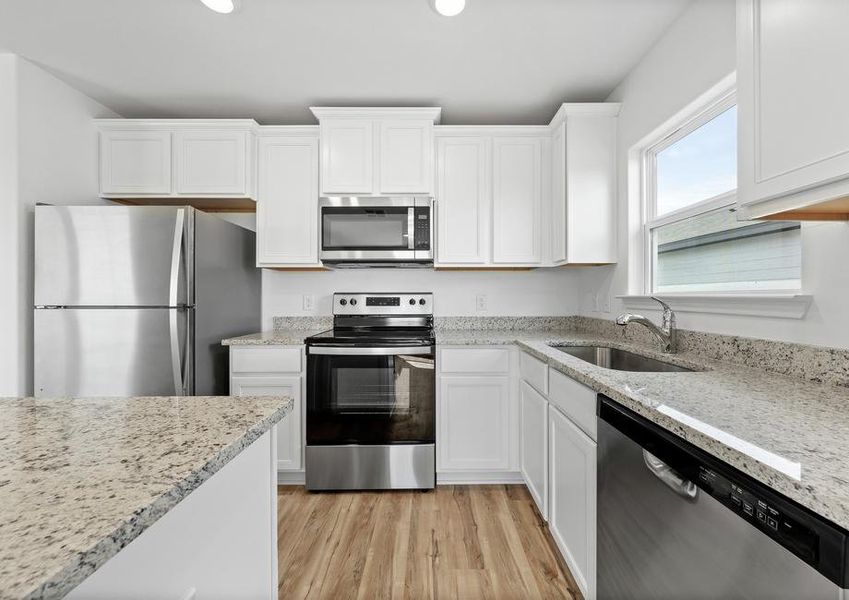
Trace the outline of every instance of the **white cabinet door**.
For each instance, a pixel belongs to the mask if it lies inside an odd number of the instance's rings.
[[[321,189],[323,195],[352,193],[371,194],[374,190],[374,121],[365,119],[329,119],[321,119],[320,128],[321,156]]]
[[[441,378],[437,416],[439,436],[437,445],[439,454],[438,470],[485,471],[504,471],[510,468],[510,377],[490,377],[446,376]]]
[[[493,144],[493,264],[531,265],[541,263],[541,246],[542,172],[541,165],[543,139],[532,137],[495,137]]]
[[[167,131],[128,131],[111,130],[100,132],[100,194],[106,196],[153,194],[167,195],[172,192],[171,145],[171,133]]]
[[[319,226],[318,205],[318,139],[313,137],[260,137],[258,168],[259,185],[257,203],[257,266],[319,265],[318,250],[318,230]]]
[[[548,466],[547,419],[548,403],[546,399],[523,380],[520,385],[521,453],[521,469],[528,488],[542,517],[547,519],[547,496]]]
[[[849,79],[846,75],[846,58],[849,54],[849,2],[833,0],[808,0],[790,3],[771,0],[738,0],[738,34],[739,204],[747,205],[805,190],[799,199],[786,198],[777,204],[782,211],[802,207],[810,200],[825,200],[849,194],[849,116],[846,99],[849,94]],[[754,210],[754,215],[771,214],[768,208]]]
[[[301,378],[298,374],[290,376],[252,377],[231,377],[230,393],[234,396],[289,396],[293,398],[294,405],[292,411],[277,427],[276,433],[277,443],[277,471],[284,471],[300,470],[303,466],[302,456],[303,452],[302,431],[302,407]]]
[[[247,196],[247,175],[248,135],[245,131],[211,130],[201,131],[176,131],[174,138],[176,173],[176,193],[187,195],[214,195]]]
[[[380,124],[380,179],[379,194],[432,194],[433,184],[433,120],[401,119],[399,120],[383,120]]]
[[[596,444],[557,409],[550,405],[548,410],[549,420],[549,481],[550,491],[549,526],[553,537],[561,553],[583,594],[589,600],[595,598],[596,552]]]
[[[462,137],[442,137],[437,140],[437,197],[436,208],[437,230],[437,263],[446,265],[483,264],[489,261],[491,186],[491,142],[489,138],[478,136]]]
[[[558,265],[567,262],[567,209],[566,138],[566,125],[564,121],[555,129],[552,135],[552,179],[551,202],[551,259],[553,264]]]

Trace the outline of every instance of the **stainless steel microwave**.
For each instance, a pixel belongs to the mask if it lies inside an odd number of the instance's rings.
[[[338,266],[425,266],[433,264],[433,199],[429,197],[410,197],[326,197],[320,199],[321,260],[328,264]]]

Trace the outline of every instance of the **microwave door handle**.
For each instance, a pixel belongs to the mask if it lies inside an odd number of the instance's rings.
[[[408,210],[407,241],[409,250],[415,250],[415,207],[409,207]]]

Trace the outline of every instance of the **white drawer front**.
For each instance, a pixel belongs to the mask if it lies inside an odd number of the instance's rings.
[[[509,350],[504,348],[447,348],[441,350],[441,356],[440,369],[442,373],[509,373],[510,367]]]
[[[232,374],[245,373],[300,373],[302,350],[298,348],[258,347],[249,348],[233,348],[231,370]]]
[[[546,396],[549,390],[548,375],[548,365],[544,362],[524,352],[520,352],[520,369],[521,377],[539,392]]]
[[[591,438],[597,441],[597,423],[596,408],[597,396],[595,391],[552,369],[550,375],[549,400],[567,416]]]

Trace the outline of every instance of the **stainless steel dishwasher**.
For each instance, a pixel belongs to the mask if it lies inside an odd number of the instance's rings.
[[[681,439],[609,399],[599,395],[598,448],[598,550],[597,595],[599,600],[799,599],[843,599],[847,581],[847,532]]]

